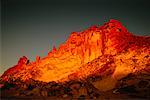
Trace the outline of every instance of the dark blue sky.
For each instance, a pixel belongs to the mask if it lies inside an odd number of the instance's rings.
[[[52,46],[54,45],[58,46],[60,43],[64,42],[72,31],[82,31],[86,29],[92,25],[101,25],[105,22],[109,21],[109,19],[116,19],[122,22],[125,27],[130,31],[138,35],[149,35],[150,31],[150,9],[149,5],[148,0],[125,0],[127,1],[121,0],[101,0],[103,1],[97,0],[76,0],[72,1],[68,0],[57,0],[53,1],[49,0],[2,0],[1,4],[2,9],[1,18],[2,32],[1,41],[2,45],[1,50],[1,60],[0,64],[1,68],[0,73],[16,64],[19,58],[24,55],[28,57],[31,61],[35,60],[36,54],[42,57],[46,56],[48,51],[50,51]]]

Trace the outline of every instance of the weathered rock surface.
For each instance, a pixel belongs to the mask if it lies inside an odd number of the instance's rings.
[[[59,98],[70,99],[74,98],[79,99],[101,99],[120,98],[124,99],[129,98],[150,98],[149,93],[150,95],[150,36],[136,36],[129,32],[127,30],[119,21],[114,20],[110,20],[110,21],[101,26],[93,26],[86,30],[82,32],[72,32],[68,39],[65,43],[61,44],[58,49],[54,46],[47,56],[43,58],[37,56],[35,62],[30,62],[25,56],[21,58],[18,62],[18,64],[4,72],[4,73],[1,77],[1,88],[3,97],[16,96],[31,96]]]

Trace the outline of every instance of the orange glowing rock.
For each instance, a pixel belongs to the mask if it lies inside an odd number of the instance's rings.
[[[117,79],[117,80],[127,75],[127,74],[136,72],[145,69],[149,71],[150,70],[150,66],[148,66],[150,61],[150,57],[145,58],[145,56],[150,55],[150,37],[148,36],[136,36],[129,32],[127,30],[119,21],[113,19],[106,23],[102,26],[93,26],[88,29],[83,31],[84,32],[72,32],[68,39],[65,43],[61,44],[59,48],[57,49],[53,47],[52,51],[50,51],[46,57],[40,59],[38,55],[35,62],[28,62],[28,59],[26,57],[20,58],[18,64],[13,67],[9,69],[2,75],[2,79],[7,80],[11,77],[16,78],[20,78],[23,80],[27,80],[30,78],[41,81],[48,82],[52,81],[61,82],[70,80],[78,78],[84,78],[89,76],[90,75],[98,73],[101,74],[106,72],[108,68],[113,68],[112,77],[113,79]],[[138,61],[133,63],[132,59],[133,57],[137,59],[138,59]]]

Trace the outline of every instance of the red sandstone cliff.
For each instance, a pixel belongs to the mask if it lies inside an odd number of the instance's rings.
[[[112,68],[111,72],[113,80],[117,80],[123,77],[124,77],[130,73],[134,73],[141,70],[146,69],[144,70],[150,71],[150,56],[149,58],[150,52],[150,37],[148,36],[137,36],[127,31],[127,29],[118,21],[113,19],[101,26],[93,26],[81,32],[72,32],[66,42],[60,45],[60,46],[57,50],[55,47],[50,51],[46,57],[42,58],[38,56],[36,57],[36,61],[34,62],[29,62],[29,61],[25,56],[21,58],[18,62],[18,64],[4,72],[4,74],[0,77],[4,80],[9,80],[9,78],[13,78],[14,80],[18,78],[20,78],[23,80],[27,80],[31,78],[37,80],[43,81],[45,82],[54,81],[59,82],[68,81],[74,78],[84,78],[89,76],[93,74],[100,73],[107,70],[107,68]],[[133,59],[136,59],[136,62],[133,61]]]

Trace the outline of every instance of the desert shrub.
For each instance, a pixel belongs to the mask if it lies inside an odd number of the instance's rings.
[[[1,88],[2,90],[9,89],[15,87],[15,84],[10,83],[6,82],[5,82],[4,86]]]

